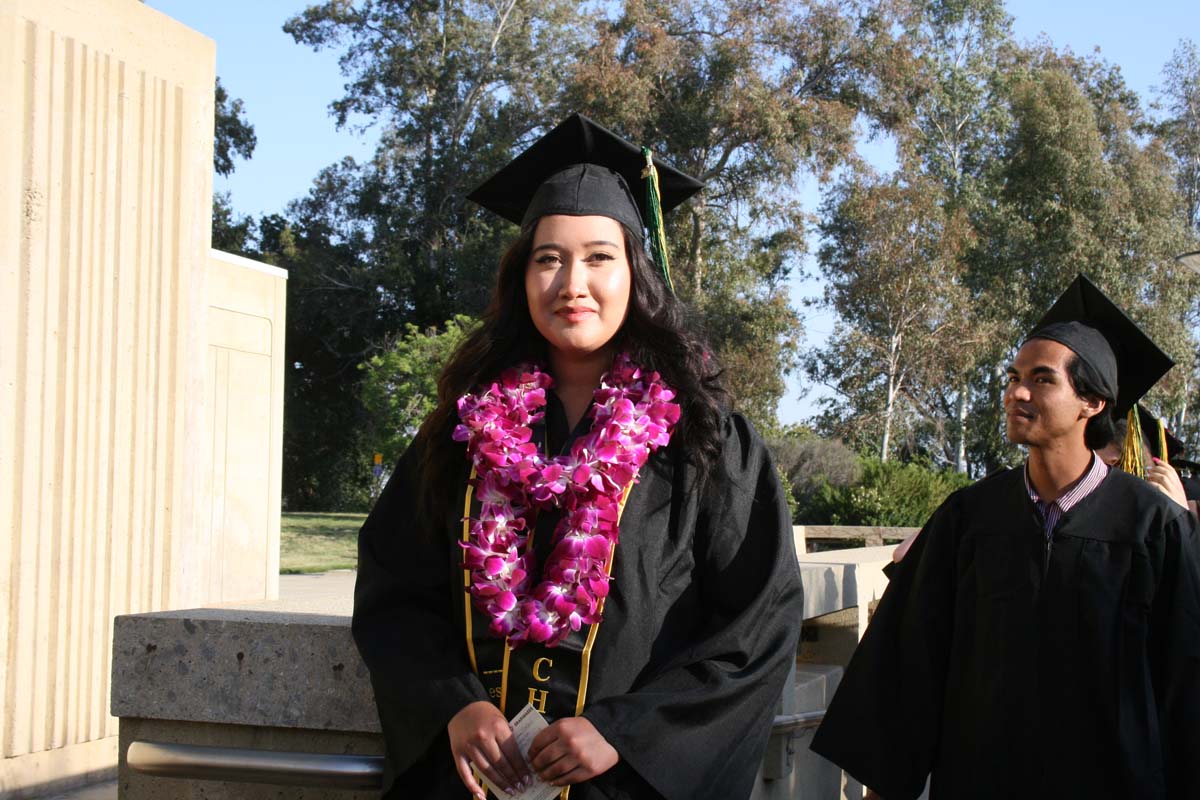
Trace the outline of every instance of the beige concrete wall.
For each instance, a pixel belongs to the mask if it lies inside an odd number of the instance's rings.
[[[0,764],[0,794],[18,795],[111,762],[116,724],[107,712],[112,617],[117,614],[191,605],[207,600],[208,576],[195,573],[188,534],[207,510],[192,489],[201,477],[191,456],[204,445],[202,418],[188,409],[192,398],[203,396],[207,324],[205,282],[208,275],[215,50],[213,42],[134,0],[0,0],[0,376]]]
[[[208,568],[206,595],[209,603],[270,599],[278,597],[286,276],[286,271],[247,259],[213,250],[208,263],[208,342],[206,356],[206,437],[211,446],[206,456],[209,473],[206,492],[197,502],[207,504],[209,524],[199,524],[191,544],[196,550],[188,560]]]

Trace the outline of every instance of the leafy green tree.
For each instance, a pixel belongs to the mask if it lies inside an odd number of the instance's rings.
[[[564,55],[580,51],[587,15],[565,0],[531,2],[475,0],[400,2],[396,0],[331,1],[310,6],[283,26],[298,42],[319,49],[335,46],[341,50],[340,65],[348,80],[346,94],[331,105],[340,126],[361,119],[382,129],[376,157],[361,171],[362,186],[354,212],[371,232],[364,256],[375,269],[378,281],[399,305],[392,329],[409,320],[420,326],[439,324],[459,312],[481,310],[508,227],[464,201],[467,192],[508,160],[516,147],[555,118],[554,102],[561,93]]]
[[[973,230],[985,202],[986,186],[1004,137],[1011,124],[1011,114],[1003,95],[1013,56],[1011,20],[1000,0],[923,0],[912,5],[905,24],[906,38],[918,67],[912,91],[916,99],[910,124],[898,126],[896,133],[904,174],[918,173],[942,186],[947,213],[962,213]],[[946,278],[956,282],[956,292],[965,289],[971,302],[958,304],[958,311],[970,319],[969,327],[979,335],[958,345],[955,358],[941,380],[928,380],[912,398],[920,413],[917,439],[930,439],[927,448],[962,472],[967,471],[967,447],[973,415],[969,412],[976,392],[974,384],[981,363],[992,350],[989,334],[997,327],[989,312],[993,305],[975,274],[970,247],[959,253],[960,268]]]
[[[947,206],[971,209],[981,201],[981,183],[987,180],[987,165],[997,154],[1003,137],[1012,119],[1002,95],[1005,74],[1012,57],[1011,18],[998,0],[924,0],[913,4],[905,22],[907,41],[919,68],[910,90],[916,95],[911,121],[895,130],[906,169],[918,168],[926,177],[944,186]]]
[[[233,208],[229,192],[214,192],[212,216],[212,237],[211,246],[216,249],[231,253],[252,257],[256,254],[255,245],[255,222],[249,215],[238,216]]]
[[[231,98],[218,77],[215,85],[214,170],[220,175],[229,176],[234,170],[234,156],[249,160],[253,154],[257,141],[253,126],[245,118],[243,100]]]
[[[806,175],[826,176],[853,157],[859,114],[879,125],[906,110],[904,103],[881,104],[875,87],[891,77],[899,60],[892,34],[895,12],[888,3],[760,2],[756,0],[630,0],[600,25],[594,42],[574,69],[564,104],[599,118],[706,183],[706,188],[667,222],[677,289],[697,309],[724,365],[737,403],[762,429],[772,429],[785,373],[796,367],[800,321],[784,297],[785,282],[804,250],[805,212],[795,200],[797,182]]]
[[[1178,153],[1184,126],[1150,125],[1140,98],[1126,86],[1118,69],[1095,56],[1080,57],[1057,51],[1045,40],[1023,50],[1012,42],[1009,17],[996,0],[919,0],[903,18],[903,43],[914,65],[906,80],[881,87],[883,95],[912,98],[912,114],[893,125],[901,160],[896,183],[940,186],[943,214],[963,226],[963,244],[955,250],[957,265],[940,277],[947,289],[948,308],[935,316],[941,324],[973,334],[918,360],[920,375],[905,374],[898,394],[884,353],[863,361],[869,338],[855,317],[868,312],[856,301],[847,302],[837,333],[811,370],[814,377],[832,379],[842,393],[827,409],[822,424],[860,446],[881,441],[890,418],[903,452],[984,472],[1020,456],[1004,439],[999,375],[1018,342],[1078,270],[1087,273],[1124,305],[1181,364],[1150,397],[1151,404],[1177,421],[1186,419],[1195,380],[1194,351],[1195,279],[1178,268],[1170,258],[1188,245],[1185,183]],[[1174,97],[1186,97],[1188,63],[1184,47],[1169,66]],[[837,228],[838,204],[824,209],[823,229]],[[869,262],[845,261],[847,274],[870,273]],[[890,232],[878,228],[862,236],[885,242]],[[1172,106],[1172,118],[1185,118],[1186,104]],[[889,399],[903,401],[897,417]]]
[[[367,437],[373,448],[382,455],[385,464],[394,465],[412,440],[424,419],[435,409],[437,401],[437,379],[443,366],[475,323],[474,318],[459,315],[445,323],[442,329],[430,328],[422,330],[411,324],[405,325],[405,331],[359,366],[365,373],[363,381],[362,400],[370,419]]]
[[[961,284],[961,254],[971,240],[962,213],[947,212],[941,187],[932,181],[856,178],[839,183],[829,194],[822,210],[820,264],[826,282],[825,303],[837,312],[840,322],[826,346],[813,354],[807,367],[811,377],[836,389],[839,395],[830,403],[843,405],[842,419],[859,431],[843,429],[840,433],[853,436],[866,426],[878,434],[876,451],[883,462],[889,460],[894,423],[930,383],[940,384],[960,367],[962,349],[974,343],[981,332],[972,329],[963,310],[970,299]]]
[[[230,176],[235,168],[234,157],[248,159],[252,157],[257,141],[253,126],[246,120],[244,105],[242,99],[231,99],[218,77],[215,84],[214,121],[214,171],[221,176]],[[254,221],[248,216],[238,217],[233,209],[229,193],[215,192],[213,196],[212,225],[212,248],[241,255],[252,255]]]
[[[361,510],[370,502],[371,448],[365,437],[368,418],[358,395],[362,374],[358,367],[400,323],[394,323],[398,301],[378,280],[377,271],[364,254],[368,251],[370,231],[355,214],[361,191],[361,178],[356,164],[349,159],[320,172],[308,196],[290,204],[287,215],[260,220],[262,258],[289,271],[288,291],[287,378],[285,382],[285,411],[283,477],[285,498],[292,510]]]
[[[1158,134],[1163,140],[1174,162],[1177,185],[1183,200],[1184,219],[1195,233],[1200,237],[1200,51],[1192,40],[1184,39],[1179,44],[1163,70],[1165,81],[1162,89],[1162,102],[1169,116],[1158,125]]]

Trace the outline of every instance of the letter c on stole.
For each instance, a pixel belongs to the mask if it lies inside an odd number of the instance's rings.
[[[546,657],[540,657],[534,661],[532,669],[532,675],[535,681],[544,683],[549,681],[548,675],[544,676],[539,672],[543,664],[548,668],[553,667],[553,660]]]

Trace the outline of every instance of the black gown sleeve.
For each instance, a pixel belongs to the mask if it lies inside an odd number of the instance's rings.
[[[732,414],[726,422],[722,474],[709,480],[699,507],[694,544],[696,564],[692,588],[700,593],[703,613],[688,644],[628,693],[598,700],[582,713],[618,751],[622,759],[666,798],[740,798],[749,797],[789,667],[794,658],[803,611],[802,593],[789,513],[778,477],[765,446],[743,418]]]
[[[1151,609],[1149,650],[1151,670],[1158,710],[1168,793],[1169,797],[1200,797],[1200,771],[1195,757],[1200,751],[1200,537],[1195,516],[1189,513],[1181,513],[1165,528],[1158,586]]]
[[[894,565],[888,586],[863,637],[849,663],[825,717],[810,747],[887,800],[905,800],[920,796],[934,761],[939,737],[953,625],[955,569],[954,498],[953,494],[932,516],[902,561]]]
[[[359,534],[359,553],[352,628],[353,637],[369,672],[388,749],[384,793],[393,785],[405,797],[432,797],[445,785],[462,787],[457,778],[448,781],[447,771],[454,774],[446,728],[450,719],[467,704],[489,698],[470,666],[464,641],[450,617],[454,592],[449,582],[452,571],[448,546],[434,533],[434,527],[416,518],[418,484],[419,446],[415,444],[406,451]]]

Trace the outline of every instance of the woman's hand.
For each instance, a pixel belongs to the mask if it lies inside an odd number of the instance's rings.
[[[486,792],[475,779],[471,771],[472,765],[496,785],[510,794],[523,790],[530,776],[507,721],[502,713],[491,702],[477,701],[463,708],[450,721],[447,729],[455,765],[461,780],[471,793],[480,800],[486,800]]]
[[[1182,507],[1188,508],[1188,501],[1179,475],[1169,464],[1157,458],[1153,458],[1153,464],[1148,468],[1145,479],[1156,486]]]
[[[558,786],[580,783],[602,774],[613,767],[619,761],[619,754],[585,717],[570,717],[556,721],[540,732],[531,743],[528,755],[530,764],[543,781]]]

